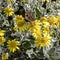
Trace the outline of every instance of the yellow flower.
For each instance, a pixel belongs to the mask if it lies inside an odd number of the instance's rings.
[[[59,23],[57,18],[55,16],[51,16],[47,18],[49,19],[48,20],[50,24],[51,25],[55,28],[58,28],[59,27]]]
[[[25,21],[23,16],[21,15],[17,15],[16,18],[16,23],[17,27],[21,32],[26,30],[27,26],[27,22]]]
[[[26,30],[27,26],[27,23],[25,22],[18,22],[17,25],[18,28],[21,32]]]
[[[41,30],[37,29],[36,31],[35,29],[32,33],[33,37],[37,38],[36,39],[41,37],[41,32],[42,34]]]
[[[14,9],[10,7],[6,7],[5,9],[4,7],[4,11],[6,15],[7,16],[12,16],[14,13]]]
[[[0,36],[0,44],[3,44],[5,42],[5,38]]]
[[[45,35],[39,38],[34,41],[37,48],[38,47],[49,47],[51,43],[51,37],[47,35],[46,37]]]
[[[14,53],[17,49],[19,49],[18,45],[19,47],[20,45],[19,41],[16,41],[15,39],[13,40],[10,41],[10,39],[7,43],[9,44],[7,45],[9,50],[11,50],[9,51]]]
[[[42,2],[46,2],[44,1],[48,2],[51,0],[42,0]]]
[[[8,58],[8,53],[2,53],[2,60],[7,60]]]
[[[0,36],[4,36],[5,31],[0,29]]]
[[[32,21],[29,25],[28,29],[30,30],[27,30],[32,32],[37,29],[40,29],[40,21],[38,20],[34,20],[36,21]]]

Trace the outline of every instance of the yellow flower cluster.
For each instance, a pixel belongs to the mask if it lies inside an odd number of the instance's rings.
[[[0,46],[4,47],[2,46],[6,47],[5,46],[8,48],[4,50],[9,50],[11,54],[12,53],[13,53],[17,51],[18,50],[20,50],[21,43],[19,43],[21,42],[16,39],[10,40],[7,39],[11,36],[10,35],[12,36],[12,34],[14,39],[16,35],[14,34],[16,34],[15,31],[18,30],[19,32],[23,32],[24,34],[23,35],[20,36],[23,36],[24,35],[25,37],[24,36],[23,39],[26,37],[25,35],[25,32],[27,31],[31,33],[34,38],[35,38],[34,43],[36,47],[42,47],[40,48],[49,47],[51,45],[52,41],[52,36],[51,36],[53,32],[51,28],[56,29],[60,27],[60,16],[54,16],[42,17],[39,19],[32,20],[35,19],[30,16],[32,15],[36,16],[33,14],[30,15],[30,13],[27,8],[24,12],[24,8],[23,10],[24,3],[28,3],[28,0],[22,0],[21,3],[22,3],[23,1],[23,6],[21,6],[20,6],[19,2],[20,1],[14,0],[6,0],[7,4],[7,7],[3,8],[3,11],[0,11],[5,13],[3,15],[2,13],[2,18],[6,18],[4,17],[6,17],[7,21],[6,19],[7,26],[6,24],[7,27],[5,28],[10,29],[8,31],[14,31],[8,36],[9,37],[5,36],[5,32],[7,31],[1,29],[0,30]],[[8,60],[10,54],[6,53],[8,51],[4,51],[4,53],[3,51],[1,56],[2,60]],[[19,12],[20,8],[21,7],[21,8],[23,12],[25,15],[26,19],[21,15],[17,15],[20,11]],[[38,0],[42,3],[46,3],[44,2],[48,3],[52,0]],[[0,26],[3,26],[1,27],[2,29],[5,25],[5,19],[4,19],[4,23]],[[34,10],[36,10],[35,7]],[[14,10],[15,8],[16,10],[17,11]],[[12,18],[13,21],[11,21]],[[16,37],[16,38],[20,39],[17,37]],[[28,20],[30,21],[26,21],[27,20]],[[12,24],[13,23],[14,21],[14,24]],[[25,41],[26,40],[28,39],[25,39]],[[15,3],[16,1],[16,5]],[[17,5],[17,9],[16,7]],[[12,28],[13,26],[13,30]],[[19,35],[18,33],[17,35]],[[42,8],[42,5],[41,6]],[[38,15],[36,17],[39,15],[35,14]],[[11,22],[11,25],[10,24]]]
[[[14,39],[15,40],[10,40],[12,41],[8,40],[7,45],[7,46],[11,53],[12,51],[13,53],[18,49],[20,48],[17,46],[21,46],[20,45],[19,41],[18,41]],[[0,29],[0,45],[4,43],[6,40],[4,37],[4,35],[5,31]],[[4,53],[2,55],[2,60],[5,60],[9,58],[7,57],[8,55]]]
[[[52,38],[50,34],[51,32],[51,26],[56,29],[57,28],[60,26],[60,16],[50,16],[48,17],[42,17],[38,20],[36,20],[32,21],[29,25],[29,30],[27,31],[31,31],[34,38],[35,38],[35,42],[34,40],[36,46],[39,47],[46,47],[44,46],[49,47],[50,43],[51,45],[51,40]]]
[[[39,47],[49,47],[50,44],[51,46],[51,40],[52,38],[50,34],[52,32],[51,29],[52,28],[56,29],[59,28],[60,24],[60,16],[52,16],[46,17],[42,17],[39,19],[38,19],[28,22],[27,23],[22,15],[15,15],[15,24],[16,22],[14,29],[19,30],[21,32],[26,31],[24,30],[28,30],[29,33],[30,31],[35,39],[35,41],[34,41],[36,46]],[[13,41],[8,41],[8,48],[10,51],[11,52],[15,52],[17,48],[18,50],[19,48],[18,49],[19,43],[19,42],[15,40],[11,40]],[[7,16],[12,16],[14,13],[14,9],[12,8],[5,8],[4,11]],[[0,42],[2,43],[6,41],[5,40],[4,38],[0,38]],[[42,0],[43,2],[47,1],[45,2],[49,2],[49,0]],[[1,34],[1,35],[5,35],[1,33],[1,32],[5,32],[4,31],[0,31]],[[24,0],[24,1],[25,1],[26,0]],[[2,39],[3,39],[3,40],[2,41]]]

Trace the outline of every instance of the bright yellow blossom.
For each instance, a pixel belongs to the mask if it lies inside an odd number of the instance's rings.
[[[25,21],[23,16],[21,15],[17,15],[16,18],[16,23],[17,27],[21,32],[26,30],[27,26],[27,22]]]
[[[19,22],[18,21],[17,26],[20,32],[21,31],[22,32],[26,30],[27,26],[27,23],[25,22]]]
[[[0,37],[0,44],[3,44],[5,42],[5,38],[1,36]]]
[[[14,39],[15,40],[11,40],[10,42],[10,39],[7,43],[9,44],[7,45],[9,50],[11,50],[9,51],[14,53],[17,49],[19,49],[18,45],[19,46],[20,46],[20,42]]]
[[[37,39],[36,38],[34,42],[35,42],[36,47],[49,47],[51,43],[51,37],[49,35],[45,36],[45,35]]]
[[[10,7],[6,7],[5,9],[4,7],[4,11],[6,15],[7,16],[12,16],[14,13],[14,9]]]
[[[4,36],[5,31],[0,29],[0,36]]]
[[[33,21],[30,23],[28,29],[29,27],[29,31],[31,31],[31,32],[37,29],[40,29],[40,21],[38,20],[34,20],[36,21]]]
[[[8,53],[2,53],[2,60],[7,60],[8,58]]]

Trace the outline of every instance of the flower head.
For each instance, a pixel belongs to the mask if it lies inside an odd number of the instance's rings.
[[[17,15],[16,18],[16,22],[15,20],[17,27],[21,32],[26,30],[27,26],[27,22],[25,21],[23,16],[21,15]]]
[[[49,46],[51,43],[51,37],[49,36],[44,36],[46,35],[43,36],[39,38],[34,41],[37,48],[38,47],[49,47]]]
[[[7,60],[8,58],[8,53],[2,53],[2,60]]]
[[[10,41],[10,39],[7,43],[9,44],[7,45],[9,50],[11,50],[9,51],[14,53],[17,49],[19,49],[18,45],[19,47],[20,45],[19,41],[16,41],[15,39],[13,40]]]
[[[14,9],[10,7],[6,7],[5,9],[4,7],[4,11],[6,15],[7,16],[12,16],[14,13]]]

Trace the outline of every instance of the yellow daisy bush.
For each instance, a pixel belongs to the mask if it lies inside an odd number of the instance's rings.
[[[4,7],[4,11],[6,15],[7,16],[12,16],[14,13],[14,9],[11,7],[6,7],[5,9]]]
[[[2,53],[2,60],[7,60],[9,55],[7,54],[9,53]]]
[[[13,52],[13,53],[18,49],[19,51],[19,47],[17,46],[20,46],[20,42],[15,39],[10,41],[9,39],[7,43],[8,49],[11,51],[9,52]]]
[[[21,32],[26,30],[27,26],[27,25],[26,21],[25,21],[23,16],[21,15],[17,15],[16,18],[16,22],[15,20],[17,27]]]
[[[51,55],[49,52],[50,52],[51,46],[53,50],[56,51],[58,50],[54,50],[54,48],[58,48],[60,45],[59,41],[57,40],[60,40],[60,16],[56,16],[56,15],[60,15],[60,10],[57,8],[59,8],[59,4],[58,2],[60,1],[56,0],[58,1],[48,0],[4,0],[0,2],[0,21],[1,19],[0,24],[0,47],[2,51],[0,51],[1,59],[2,60],[8,60],[13,59],[11,60],[16,60],[20,59],[21,56],[23,60],[26,56],[26,59],[24,60],[31,59],[30,54],[31,56],[31,54],[34,55],[34,54],[36,55],[40,54],[38,55],[44,55],[43,58],[42,58],[38,56],[37,57],[38,57],[37,60],[41,58],[43,60],[43,59],[47,59],[50,60],[51,58],[51,56],[54,59],[55,54],[53,57]],[[40,50],[41,47],[42,52],[41,50],[42,54],[37,52],[41,51]],[[50,56],[45,56],[47,54]],[[32,60],[35,58],[35,55],[34,58],[32,58]],[[38,49],[35,48],[37,47]],[[5,30],[2,30],[3,29]],[[56,44],[56,47],[55,46]],[[33,51],[34,50],[36,51]]]
[[[59,26],[59,17],[54,16],[51,16],[47,17],[42,17],[38,20],[36,20],[32,21],[29,25],[29,31],[31,31],[34,38],[35,38],[35,42],[34,40],[36,46],[39,47],[39,46],[42,47],[46,46],[47,48],[51,43],[51,35],[50,37],[51,31],[51,26],[55,28],[58,28]]]
[[[25,22],[18,22],[17,25],[18,29],[22,32],[26,30],[27,26],[27,23]]]

